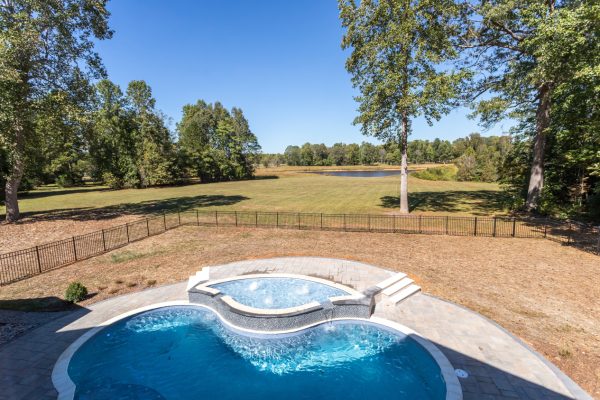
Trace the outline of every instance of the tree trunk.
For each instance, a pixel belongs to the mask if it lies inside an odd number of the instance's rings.
[[[550,124],[550,102],[551,92],[548,84],[543,84],[539,90],[539,100],[536,115],[536,133],[534,138],[533,157],[526,203],[525,207],[527,211],[531,212],[538,208],[544,181],[544,161],[546,142],[546,131]]]
[[[5,219],[8,224],[16,221],[20,218],[20,214],[17,194],[24,172],[24,134],[22,126],[18,126],[15,130],[15,140],[13,150],[11,170],[6,180],[5,187],[5,201],[6,215]]]
[[[409,214],[408,195],[408,185],[407,148],[408,124],[408,118],[405,112],[402,117],[402,123],[400,143],[401,145],[401,164],[400,187],[400,212],[403,214]]]

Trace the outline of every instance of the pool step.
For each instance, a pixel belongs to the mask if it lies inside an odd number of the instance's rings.
[[[407,274],[401,273],[397,273],[381,282],[376,285],[379,289],[385,289],[393,285],[397,282],[405,278]]]
[[[403,301],[409,297],[417,293],[421,290],[420,286],[411,283],[411,284],[402,289],[389,298],[389,302],[393,304],[397,304]]]
[[[407,277],[405,277],[392,285],[383,290],[382,293],[386,296],[391,296],[396,293],[408,286],[414,282],[413,280]]]
[[[403,273],[397,273],[374,286],[380,290],[381,295],[385,297],[387,304],[396,304],[417,293],[422,289],[419,286],[415,284],[413,280],[407,277],[407,275]]]
[[[203,283],[209,280],[210,272],[210,271],[209,267],[205,267],[200,271],[199,271],[194,275],[189,278],[186,290],[187,292],[199,284]]]

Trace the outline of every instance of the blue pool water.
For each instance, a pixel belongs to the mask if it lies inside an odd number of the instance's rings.
[[[188,399],[283,399],[287,400],[306,399],[444,399],[446,389],[439,367],[429,353],[411,338],[379,326],[356,321],[322,325],[290,335],[268,335],[254,337],[238,334],[224,327],[211,311],[198,307],[184,306],[161,308],[122,320],[100,331],[75,352],[67,370],[76,387],[75,398],[79,400]]]
[[[270,277],[261,277],[259,278],[253,278],[239,279],[216,284],[209,286],[219,290],[223,293],[230,296],[238,302],[251,307],[266,309],[279,309],[300,306],[314,301],[321,302],[326,301],[329,297],[347,295],[350,293],[329,285],[309,280],[296,278]]]

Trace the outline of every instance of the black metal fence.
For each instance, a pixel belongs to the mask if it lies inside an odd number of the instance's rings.
[[[460,236],[535,238],[543,238],[569,245],[600,255],[600,227],[550,219],[531,219],[496,217],[477,217],[410,215],[342,214],[235,211],[213,211],[193,210],[144,219],[99,231],[0,255],[0,286],[119,248],[127,244],[183,225],[252,227],[309,230],[430,234]]]
[[[146,218],[125,224],[94,232],[44,244],[30,248],[0,255],[0,286],[23,279],[113,250],[138,240],[164,232],[169,229],[180,226],[179,214],[166,214],[156,217]]]

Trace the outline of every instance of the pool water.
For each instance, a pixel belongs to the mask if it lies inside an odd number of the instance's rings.
[[[349,293],[339,288],[315,281],[305,279],[285,277],[262,277],[258,278],[250,278],[238,279],[216,284],[210,285],[210,287],[218,289],[223,293],[230,296],[239,303],[255,308],[270,309],[279,309],[300,306],[314,301],[323,302],[334,296],[339,296],[348,295]]]
[[[281,335],[246,336],[225,328],[213,312],[200,307],[182,306],[157,309],[122,320],[102,330],[87,341],[73,355],[67,370],[76,387],[75,398],[80,400],[185,399],[346,399],[444,399],[446,390],[439,366],[427,351],[411,338],[378,325],[360,322],[329,323],[293,334]]]

